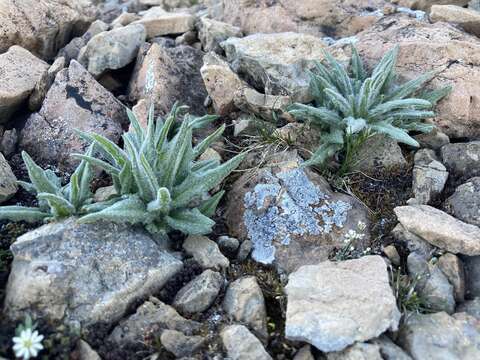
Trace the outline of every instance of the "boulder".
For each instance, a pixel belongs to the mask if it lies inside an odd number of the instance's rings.
[[[177,100],[181,105],[189,105],[191,114],[204,115],[206,111],[204,104],[207,93],[204,83],[200,74],[203,53],[189,46],[180,45],[172,48],[164,47],[159,44],[154,43],[150,46],[146,46],[141,49],[137,58],[135,69],[130,82],[128,92],[130,100],[134,102],[143,99],[154,103],[156,111],[162,114],[168,113]]]
[[[201,17],[197,25],[198,31],[198,37],[202,44],[203,50],[206,52],[213,51],[211,52],[221,53],[223,50],[219,44],[231,37],[242,37],[243,35],[242,31],[238,27],[230,25],[230,24],[207,18],[208,17]]]
[[[142,24],[133,24],[108,31],[102,32],[91,38],[82,54],[79,60],[91,74],[97,77],[108,70],[113,70],[123,68],[134,60],[137,56],[138,51],[140,47],[146,39],[146,31]]]
[[[207,269],[203,273],[196,277],[180,289],[174,298],[173,305],[181,314],[193,314],[207,310],[212,305],[219,293],[223,285],[224,280],[222,275],[220,273]]]
[[[195,17],[191,14],[180,12],[168,12],[159,6],[151,8],[145,12],[140,20],[133,22],[133,24],[143,24],[147,33],[147,39],[151,39],[158,36],[181,34],[194,29],[195,23]]]
[[[165,304],[152,296],[148,301],[144,302],[136,311],[136,312],[127,318],[122,320],[113,330],[108,339],[114,343],[120,345],[127,345],[141,342],[153,332],[160,332],[167,329],[178,331],[184,334],[190,335],[200,329],[201,324],[197,322],[190,320],[184,318],[176,312],[174,308]]]
[[[272,360],[271,356],[265,351],[261,342],[243,325],[230,325],[221,332],[221,336],[225,349],[227,350],[228,358],[232,360]]]
[[[69,0],[24,0],[20,1],[8,0],[1,0],[0,5],[0,46],[0,53],[5,52],[11,45],[19,45],[46,60],[52,59],[63,46],[74,36],[83,33],[94,19],[95,9],[90,0],[75,1]]]
[[[451,175],[458,179],[464,179],[466,180],[472,177],[480,176],[480,141],[471,141],[473,142],[448,144],[442,147],[441,150],[442,162],[447,168]]]
[[[46,72],[48,68],[48,64],[35,56],[28,51],[19,46],[12,46],[6,53],[0,54],[0,77],[2,80],[0,83],[0,123],[4,123],[8,121],[12,114],[26,101]]]
[[[0,153],[0,203],[2,203],[14,196],[18,189],[17,180],[9,164],[1,152]]]
[[[215,242],[204,236],[199,236],[189,235],[183,244],[183,248],[187,254],[193,256],[194,260],[199,263],[202,268],[206,269],[211,268],[216,269],[227,268],[230,263],[229,261],[220,251],[217,244]]]
[[[480,226],[480,177],[473,177],[465,183],[456,188],[454,194],[447,199],[444,205],[448,213],[462,221],[478,226]]]
[[[411,355],[414,360],[422,360],[432,358],[440,359],[465,360],[473,360],[480,357],[480,324],[473,318],[464,314],[456,314],[450,316],[444,312],[439,312],[432,314],[413,314],[407,318],[405,323],[400,330],[399,339],[400,345]]]
[[[323,50],[327,45],[320,39],[310,35],[289,32],[274,34],[256,34],[241,38],[231,38],[222,43],[228,60],[236,72],[244,75],[247,81],[257,89],[265,89],[265,94],[278,95],[290,95],[294,101],[308,101],[312,99],[309,90],[310,78],[306,70],[311,69],[315,60],[323,60]]]
[[[467,9],[459,6],[453,5],[432,5],[430,13],[430,18],[432,22],[448,22],[457,24],[464,29],[464,30],[477,36],[480,36],[480,14],[477,10]]]
[[[182,263],[167,252],[160,250],[155,242],[145,231],[128,226],[109,223],[77,224],[73,217],[62,222],[48,224],[27,233],[18,238],[11,247],[14,258],[7,286],[5,302],[5,315],[13,319],[23,319],[25,312],[52,321],[59,320],[84,326],[92,326],[99,323],[112,324],[119,320],[133,303],[160,290],[166,282],[182,268]]]
[[[394,211],[399,221],[406,230],[418,236],[424,240],[437,247],[455,254],[461,254],[471,256],[476,255],[480,255],[480,228],[474,225],[468,224],[456,219],[442,211],[427,205],[397,206]]]
[[[354,246],[362,252],[368,239],[368,219],[365,207],[351,197],[344,194],[333,192],[327,183],[322,177],[308,169],[300,167],[301,161],[294,151],[280,154],[266,166],[251,173],[247,172],[235,182],[228,196],[225,218],[231,234],[241,240],[248,239],[253,243],[253,259],[261,263],[268,264],[273,263],[277,270],[289,273],[306,264],[316,264],[320,261],[326,260],[333,250],[344,246],[347,233],[352,230],[358,233],[359,241]]]
[[[164,348],[176,356],[176,358],[181,358],[189,356],[196,352],[204,345],[205,341],[204,337],[198,336],[185,336],[182,332],[174,330],[164,330],[161,335],[160,340]]]
[[[414,158],[413,179],[413,192],[415,199],[415,203],[420,204],[428,204],[434,200],[442,193],[449,175],[445,167],[437,158],[433,150],[427,149],[422,149],[417,151]]]
[[[287,339],[291,340],[308,342],[323,352],[340,351],[357,342],[373,339],[389,329],[393,331],[397,329],[400,318],[400,313],[397,308],[396,301],[389,284],[389,276],[386,263],[380,256],[366,256],[359,259],[336,262],[327,261],[314,265],[303,266],[295,272],[290,274],[288,283],[285,289],[287,294],[287,306],[285,334]]]
[[[265,302],[262,291],[255,277],[253,276],[247,276],[236,280],[228,286],[223,303],[223,307],[227,315],[234,320],[244,324],[254,331],[258,335],[264,339],[268,337],[266,318],[266,309]]]
[[[86,147],[86,143],[80,139],[75,130],[98,133],[115,142],[119,140],[122,130],[122,124],[126,124],[127,118],[124,106],[109,92],[104,88],[76,61],[71,61],[69,68],[64,69],[57,74],[55,81],[51,87],[39,112],[33,114],[28,118],[20,137],[20,147],[28,152],[35,160],[44,165],[56,165],[61,171],[72,171],[78,162],[69,155],[72,153],[82,153]]]
[[[436,116],[433,120],[440,130],[451,138],[480,138],[480,71],[480,39],[466,33],[447,23],[438,23],[432,24],[402,15],[395,15],[383,18],[371,27],[355,36],[356,47],[368,66],[374,66],[387,51],[397,45],[399,46],[399,54],[396,67],[400,82],[414,79],[427,72],[433,70],[440,71],[428,86],[433,89],[437,89],[450,84],[453,88],[451,93],[439,102],[436,108]],[[348,52],[350,46],[348,42],[333,46],[336,49],[341,48]]]

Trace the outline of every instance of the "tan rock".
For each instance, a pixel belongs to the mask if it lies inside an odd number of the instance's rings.
[[[223,268],[227,268],[230,264],[229,260],[221,253],[216,243],[208,238],[204,236],[197,236],[189,235],[183,244],[183,249],[199,263],[201,267],[206,269],[211,268],[218,269]]]
[[[177,12],[174,13],[165,11],[162,7],[152,7],[144,14],[140,20],[133,22],[135,23],[139,23],[145,26],[147,33],[147,40],[159,36],[185,33],[186,32],[194,29],[195,19],[193,15],[187,13]]]
[[[204,17],[201,17],[197,26],[199,30],[198,36],[202,44],[204,51],[209,51],[220,52],[221,50],[220,43],[230,37],[241,37],[243,34],[240,28],[233,26],[229,24]]]
[[[20,46],[13,46],[5,53],[0,55],[0,123],[5,123],[16,109],[28,98],[48,69],[48,64],[35,56]]]
[[[469,0],[395,0],[400,6],[427,11],[434,5],[446,5],[448,4],[460,6],[464,6],[468,4]]]
[[[221,336],[223,344],[227,351],[228,358],[234,360],[272,360],[272,358],[265,350],[261,342],[243,325],[230,325],[221,332]]]
[[[466,31],[476,35],[480,37],[480,12],[470,9],[463,8],[459,6],[451,5],[434,5],[431,7],[430,18],[433,22],[437,22],[441,21],[454,23],[459,25]]]
[[[44,72],[42,77],[37,83],[29,99],[28,107],[32,111],[36,111],[40,109],[42,104],[49,89],[53,83],[58,72],[62,70],[65,66],[66,62],[64,57],[58,57],[48,69],[48,71]]]
[[[11,169],[11,168],[7,161],[4,157],[2,153],[0,153],[0,203],[2,203],[9,199],[17,192],[18,188],[17,184],[17,180]]]
[[[439,258],[437,265],[440,269],[445,275],[454,288],[455,301],[456,300],[458,304],[464,301],[465,293],[465,276],[464,267],[462,262],[459,257],[455,255],[450,253],[446,253]]]

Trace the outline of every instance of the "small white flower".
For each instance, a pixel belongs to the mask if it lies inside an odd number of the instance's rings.
[[[32,331],[31,327],[21,331],[20,336],[13,338],[14,345],[13,349],[17,358],[22,358],[26,360],[37,357],[39,351],[43,349],[41,342],[44,338],[44,335],[39,335],[38,331]]]
[[[355,247],[354,249],[354,246],[351,246],[350,249],[352,251],[354,251]]]
[[[358,229],[362,231],[365,230],[366,226],[366,224],[364,223],[365,222],[359,221],[357,225]]]

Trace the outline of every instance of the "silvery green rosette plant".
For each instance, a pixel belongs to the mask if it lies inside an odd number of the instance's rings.
[[[356,150],[369,137],[375,134],[385,134],[398,141],[418,148],[418,142],[409,135],[409,131],[430,132],[434,126],[423,122],[423,120],[434,116],[433,109],[437,102],[451,91],[450,86],[434,91],[419,93],[420,89],[437,74],[433,70],[401,85],[396,84],[395,66],[398,53],[398,46],[387,52],[370,74],[366,70],[354,46],[352,44],[352,59],[348,68],[341,64],[329,53],[325,52],[326,65],[317,62],[314,70],[310,72],[311,78],[310,87],[314,102],[308,105],[297,103],[289,107],[289,112],[298,120],[310,122],[321,130],[321,142],[319,147],[304,165],[324,164],[333,155],[341,153],[343,160],[343,169],[348,168],[352,163]]]
[[[186,234],[205,234],[211,231],[214,221],[210,219],[225,191],[218,192],[212,196],[209,191],[219,185],[240,163],[245,155],[241,154],[222,164],[217,160],[197,160],[211,144],[220,138],[225,128],[223,125],[195,146],[192,145],[192,131],[214,120],[216,116],[193,117],[183,114],[186,108],[174,106],[166,118],[154,120],[153,109],[149,113],[147,129],[142,127],[132,112],[128,111],[131,124],[130,130],[123,135],[123,149],[101,135],[81,133],[82,137],[95,145],[98,156],[74,154],[74,156],[102,169],[111,176],[118,196],[105,202],[92,204],[86,208],[88,215],[79,218],[80,223],[88,223],[100,220],[105,220],[120,223],[143,224],[149,232],[164,234],[172,230],[178,230]]]

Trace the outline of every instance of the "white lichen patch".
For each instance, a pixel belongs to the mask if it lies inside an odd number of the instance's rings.
[[[270,174],[264,183],[257,184],[253,190],[245,194],[244,201],[245,207],[244,220],[249,237],[253,244],[252,256],[256,261],[267,264],[272,263],[275,258],[275,243],[288,246],[291,240],[292,235],[311,235],[318,236],[332,232],[335,228],[342,228],[347,219],[348,211],[352,208],[349,203],[342,201],[334,201],[309,179],[302,169],[296,168],[274,175]]]

